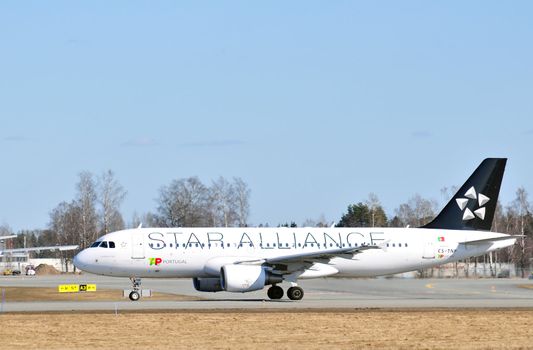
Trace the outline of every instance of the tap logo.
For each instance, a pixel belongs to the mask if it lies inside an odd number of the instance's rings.
[[[476,216],[483,221],[485,217],[485,212],[486,210],[484,206],[486,203],[490,201],[490,198],[480,193],[477,193],[475,188],[473,186],[463,195],[467,198],[457,198],[456,201],[461,211],[464,211],[463,216],[463,221],[473,220]],[[472,212],[467,206],[470,199],[477,200],[479,208]]]
[[[162,263],[162,259],[160,258],[149,258],[149,262],[150,266],[156,265],[154,266],[156,266]]]

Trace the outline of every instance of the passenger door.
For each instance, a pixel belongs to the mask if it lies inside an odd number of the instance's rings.
[[[131,258],[134,259],[145,259],[145,255],[144,234],[140,232],[135,232],[131,235],[132,243],[132,254]]]
[[[423,254],[422,258],[425,259],[435,259],[435,247],[433,241],[428,241],[424,243]]]

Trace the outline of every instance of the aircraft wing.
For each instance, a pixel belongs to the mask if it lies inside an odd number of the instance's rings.
[[[16,235],[8,235],[6,236],[0,236],[0,241],[4,240],[5,239],[10,239],[15,238],[18,236]]]
[[[50,246],[34,247],[24,248],[8,249],[0,250],[0,255],[18,253],[24,253],[28,252],[37,251],[37,252],[46,250],[55,251],[62,251],[73,250],[78,249],[78,245],[67,245],[63,246]]]
[[[459,242],[459,244],[470,245],[478,245],[492,243],[498,241],[514,239],[525,237],[522,235],[507,235],[503,236],[495,237],[469,241]]]
[[[382,247],[377,245],[365,245],[365,246],[334,249],[310,252],[292,254],[283,256],[253,260],[246,260],[235,262],[238,264],[264,264],[269,265],[302,263],[306,264],[321,263],[326,263],[333,258],[337,257],[342,258],[351,259],[355,255],[371,249],[382,249]]]

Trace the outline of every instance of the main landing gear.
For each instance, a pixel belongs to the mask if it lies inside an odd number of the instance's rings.
[[[140,289],[141,284],[141,280],[140,278],[130,277],[131,282],[132,280],[133,289],[130,293],[129,296],[130,300],[134,301],[138,301],[139,300],[141,296]]]
[[[284,293],[283,289],[280,287],[276,285],[274,285],[267,290],[267,294],[269,298],[275,300],[280,299],[283,297]]]
[[[294,287],[290,287],[287,291],[287,296],[292,300],[300,300],[303,298],[304,294],[304,292],[302,288],[297,286],[292,286]]]
[[[287,297],[291,300],[300,300],[304,297],[304,292],[302,288],[297,286],[291,286],[287,291]],[[267,294],[269,298],[273,300],[277,300],[282,298],[284,293],[283,289],[279,286],[275,285],[273,285],[267,290]]]

